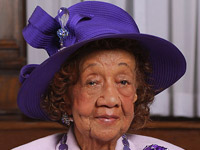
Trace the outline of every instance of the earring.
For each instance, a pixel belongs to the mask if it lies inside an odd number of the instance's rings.
[[[70,126],[71,122],[73,122],[73,118],[68,116],[67,113],[64,113],[62,116],[61,120],[63,124],[68,125],[66,126]]]

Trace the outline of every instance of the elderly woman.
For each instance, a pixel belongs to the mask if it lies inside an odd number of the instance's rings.
[[[171,43],[163,39],[153,36],[144,34],[140,34],[137,26],[132,18],[123,10],[111,4],[93,1],[89,1],[76,4],[68,9],[64,8],[60,9],[58,15],[55,19],[50,16],[38,6],[29,21],[29,25],[24,29],[23,34],[27,42],[34,47],[39,48],[43,48],[49,53],[50,57],[40,65],[26,65],[21,71],[20,81],[23,83],[18,96],[18,103],[19,107],[23,113],[30,117],[39,119],[55,121],[69,127],[70,126],[68,133],[64,134],[55,134],[29,143],[16,148],[14,150],[89,150],[148,150],[152,149],[157,150],[180,150],[182,149],[171,144],[158,139],[139,135],[125,134],[130,127],[137,129],[144,127],[149,118],[149,104],[152,103],[154,96],[170,86],[180,78],[185,73],[186,65],[184,57],[178,49]]]

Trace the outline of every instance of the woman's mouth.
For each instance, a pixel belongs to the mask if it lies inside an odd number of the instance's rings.
[[[120,118],[118,116],[114,115],[102,115],[95,117],[100,123],[107,124],[107,125],[110,124],[114,123]]]

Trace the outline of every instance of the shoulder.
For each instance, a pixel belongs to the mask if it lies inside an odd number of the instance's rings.
[[[51,135],[38,139],[26,144],[20,146],[12,149],[13,150],[37,150],[35,149],[39,150],[43,150],[46,149],[51,150],[55,150],[55,148],[57,144],[62,136],[62,134],[60,133],[56,134]]]
[[[138,150],[140,149],[144,149],[147,145],[148,146],[155,144],[160,146],[163,147],[167,148],[169,150],[183,150],[183,149],[179,147],[167,142],[156,138],[145,136],[132,134],[128,134],[127,136],[130,142],[132,142]]]

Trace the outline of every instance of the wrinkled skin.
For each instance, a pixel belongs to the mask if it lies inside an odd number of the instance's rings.
[[[94,52],[83,58],[80,64],[80,78],[76,84],[71,88],[72,98],[71,96],[72,108],[67,112],[73,115],[74,123],[74,130],[75,136],[79,145],[82,150],[92,150],[96,149],[107,150],[114,150],[116,145],[117,140],[121,137],[122,134],[126,133],[133,119],[134,115],[134,104],[137,99],[136,88],[137,88],[136,77],[135,59],[131,54],[123,50],[116,49],[114,50],[103,50]]]

